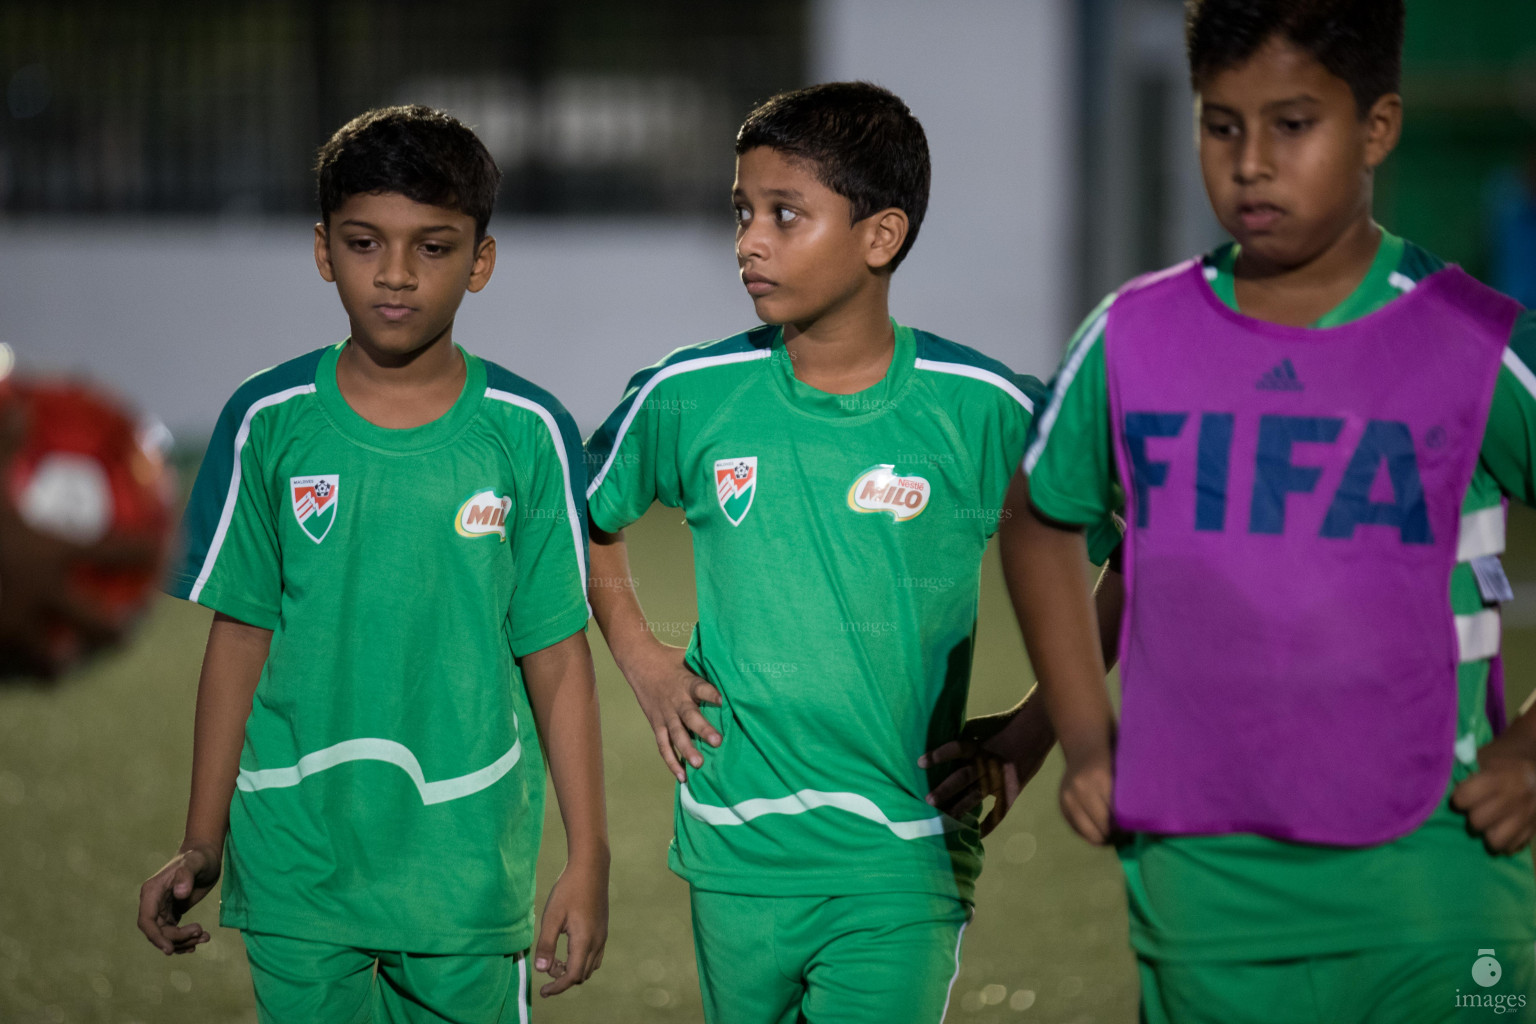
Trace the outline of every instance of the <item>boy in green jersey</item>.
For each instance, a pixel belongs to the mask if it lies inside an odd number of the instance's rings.
[[[898,97],[867,83],[831,83],[777,96],[751,113],[738,134],[734,202],[740,274],[764,327],[673,353],[635,376],[617,410],[590,439],[593,610],[679,784],[669,866],[690,883],[696,952],[706,1017],[710,1022],[938,1022],[944,1014],[982,855],[974,812],[957,819],[934,811],[918,755],[955,737],[963,724],[977,609],[980,562],[1027,431],[1039,384],[964,346],[893,322],[888,313],[889,276],[912,246],[928,200],[929,160],[923,129]],[[660,644],[648,629],[630,577],[623,529],[656,502],[684,509],[694,543],[700,619],[686,651]],[[1041,758],[1053,740],[1036,701],[1016,718],[1026,746]],[[715,748],[704,758],[693,737]]]
[[[1292,524],[1325,507],[1310,496],[1345,493],[1323,431],[1261,450],[1252,492],[1226,488],[1234,409],[1302,407],[1312,393],[1354,379],[1363,404],[1386,401],[1407,370],[1383,361],[1331,379],[1317,370],[1341,338],[1371,340],[1373,327],[1439,289],[1456,273],[1423,249],[1384,230],[1371,219],[1372,175],[1396,143],[1402,119],[1398,83],[1404,5],[1395,0],[1191,0],[1187,30],[1203,178],[1217,219],[1236,240],[1203,259],[1204,306],[1189,304],[1185,330],[1246,331],[1237,347],[1289,344],[1297,358],[1266,361],[1183,434],[1199,450],[1198,477],[1170,440],[1183,426],[1126,401],[1126,359],[1141,358],[1138,312],[1177,285],[1195,290],[1197,278],[1172,271],[1131,284],[1094,311],[1068,350],[1010,498],[1002,539],[1027,645],[1067,759],[1060,804],[1071,825],[1092,843],[1117,842],[1125,874],[1146,1022],[1391,1022],[1532,1019],[1536,907],[1529,842],[1536,827],[1536,718],[1526,713],[1495,738],[1501,690],[1489,683],[1499,649],[1499,602],[1510,595],[1496,558],[1504,547],[1503,500],[1536,501],[1536,316],[1512,313],[1490,356],[1485,417],[1470,421],[1468,484],[1441,506],[1461,519],[1442,533],[1449,586],[1423,592],[1435,611],[1411,630],[1450,639],[1436,697],[1447,711],[1430,749],[1426,807],[1385,840],[1363,843],[1288,840],[1274,828],[1145,828],[1124,837],[1125,818],[1149,818],[1148,777],[1125,764],[1133,717],[1161,704],[1158,665],[1136,675],[1132,650],[1169,648],[1137,625],[1157,615],[1136,602],[1142,581],[1205,580],[1222,573],[1222,562],[1282,543],[1353,559],[1349,579],[1386,581],[1401,557],[1394,502],[1412,501],[1413,460],[1429,467],[1448,434],[1429,429],[1368,486],[1368,520],[1347,542],[1328,530],[1281,533],[1288,498]],[[1082,555],[1081,530],[1129,497],[1139,508],[1128,512],[1124,716],[1117,724],[1103,682],[1088,596],[1066,568]],[[1250,738],[1247,756],[1297,790],[1314,785],[1323,769],[1280,771],[1294,747],[1330,730],[1369,731],[1360,717],[1341,723],[1328,692],[1302,712],[1313,724],[1294,744],[1275,744],[1269,716],[1253,715],[1239,734]],[[1241,709],[1274,691],[1256,681],[1271,667],[1231,662],[1224,702]],[[1332,671],[1282,685],[1342,684],[1369,650],[1370,635],[1332,653]],[[1217,371],[1180,362],[1158,373],[1167,409],[1186,408],[1167,395]],[[1191,583],[1187,616],[1203,623],[1200,600],[1230,600],[1237,591]],[[1351,769],[1323,777],[1324,785],[1352,786],[1374,768],[1359,751]],[[1471,353],[1470,329],[1414,343]],[[1171,534],[1205,556],[1172,559],[1150,539]],[[1336,570],[1321,557],[1292,561],[1299,580]],[[1280,663],[1312,657],[1304,641],[1276,651]],[[1193,526],[1168,494],[1195,493]],[[1309,596],[1326,618],[1335,592],[1319,585]],[[1406,694],[1375,712],[1412,716]],[[1184,704],[1183,718],[1209,720],[1209,705]],[[1191,788],[1221,794],[1222,777],[1208,775]],[[1280,803],[1279,813],[1303,820],[1317,810]],[[1261,430],[1300,422],[1277,411]],[[1278,615],[1249,636],[1280,631]],[[1207,638],[1216,664],[1224,637]],[[1274,809],[1250,803],[1255,820]]]
[[[367,112],[339,130],[320,152],[315,257],[322,278],[335,284],[352,327],[349,339],[251,376],[233,395],[214,432],[185,516],[186,552],[169,592],[215,610],[199,685],[192,793],[180,852],[142,887],[138,926],[165,954],[192,952],[210,933],[180,919],[224,874],[221,923],[243,931],[261,1020],[279,1024],[368,1021],[526,1022],[530,944],[548,996],[585,980],[600,961],[606,933],[608,857],[593,669],[586,641],[584,472],[574,422],[549,393],[453,344],[453,317],[465,293],[482,289],[494,270],[495,240],[486,234],[500,172],[473,132],[448,115],[422,107],[392,107]],[[552,891],[536,938],[532,906],[547,759],[569,838],[569,862]],[[556,959],[559,933],[567,933],[567,959]]]

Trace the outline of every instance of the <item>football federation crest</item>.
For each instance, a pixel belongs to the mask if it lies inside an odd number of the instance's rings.
[[[335,523],[339,488],[339,475],[333,474],[289,478],[293,512],[302,531],[318,545],[322,541]]]
[[[455,528],[460,535],[466,537],[489,536],[494,535],[504,542],[506,538],[506,519],[512,505],[511,496],[497,496],[493,489],[487,488],[477,492],[461,505],[455,517]]]
[[[739,457],[735,458],[716,460],[714,469],[718,500],[724,514],[733,526],[739,525],[749,510],[754,500],[757,481],[757,457]]]
[[[847,504],[853,511],[863,513],[890,512],[897,523],[909,520],[921,514],[928,504],[931,492],[929,481],[919,476],[900,476],[895,473],[893,464],[882,464],[870,468],[856,478],[847,494]]]

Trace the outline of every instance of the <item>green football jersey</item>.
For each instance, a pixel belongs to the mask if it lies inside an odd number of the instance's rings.
[[[250,377],[235,393],[218,422],[185,514],[185,554],[169,592],[274,632],[248,720],[226,846],[222,924],[248,930],[373,949],[429,953],[507,953],[527,947],[533,934],[534,873],[543,814],[544,764],[517,659],[581,631],[587,619],[584,475],[578,434],[568,414],[550,395],[500,367],[464,353],[467,375],[461,396],[441,418],[415,429],[382,429],[354,413],[336,387],[337,344]]]
[[[690,668],[720,689],[724,704],[703,711],[724,739],[678,789],[670,867],[697,888],[748,895],[802,896],[904,891],[971,898],[982,855],[973,815],[960,822],[941,815],[924,802],[932,780],[916,763],[921,753],[955,736],[964,720],[983,552],[997,526],[1006,487],[1021,455],[1039,384],[964,346],[897,325],[893,358],[884,380],[856,394],[827,394],[797,380],[779,328],[770,326],[676,352],[633,378],[620,406],[586,444],[593,476],[588,495],[594,525],[611,533],[638,519],[655,501],[683,509],[693,537],[699,613],[687,656]]]
[[[1456,759],[1446,798],[1416,831],[1382,846],[1354,849],[1299,845],[1249,834],[1206,836],[1138,836],[1120,852],[1128,882],[1132,943],[1141,954],[1160,959],[1275,959],[1326,954],[1399,942],[1432,942],[1448,939],[1536,938],[1536,888],[1529,849],[1516,856],[1491,856],[1449,804],[1449,790],[1476,769],[1476,750],[1493,738],[1487,715],[1489,660],[1499,649],[1499,611],[1485,603],[1470,563],[1473,557],[1495,556],[1504,549],[1504,495],[1536,504],[1536,375],[1536,316],[1526,313],[1517,321],[1500,370],[1479,460],[1464,502],[1458,556],[1448,595],[1461,649]],[[1087,320],[1069,348],[1026,455],[1032,500],[1045,515],[1066,523],[1089,523],[1123,502],[1112,446],[1103,339],[1110,296]],[[1424,250],[1384,231],[1377,256],[1358,289],[1314,326],[1331,327],[1378,310],[1445,264]],[[1233,273],[1237,249],[1229,243],[1206,258],[1206,277],[1217,297],[1236,309]]]

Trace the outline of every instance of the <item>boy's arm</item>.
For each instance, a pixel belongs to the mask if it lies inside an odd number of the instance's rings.
[[[1528,705],[1503,733],[1478,752],[1479,770],[1458,784],[1452,795],[1452,806],[1466,815],[1470,829],[1483,835],[1487,847],[1497,853],[1513,853],[1528,844],[1536,833],[1536,714]],[[1536,312],[1524,311],[1516,320],[1498,377],[1481,450],[1481,461],[1506,494],[1536,508],[1536,390],[1530,386],[1532,366],[1536,366]]]
[[[1465,814],[1473,832],[1482,834],[1486,845],[1495,853],[1513,853],[1528,845],[1536,834],[1536,712],[1526,710],[1501,735],[1478,751],[1479,770],[1458,784],[1452,795],[1452,806]]]
[[[1047,522],[1030,506],[1027,481],[1021,471],[1011,482],[1006,503],[1012,515],[1004,521],[1000,541],[1006,582],[1049,718],[1061,743],[1066,764],[1059,797],[1063,813],[1081,836],[1096,844],[1109,840],[1113,827],[1112,813],[1114,718],[1105,683],[1104,652],[1096,610],[1084,568],[1087,558],[1082,530]]]
[[[203,660],[196,703],[192,781],[185,835],[176,856],[141,886],[138,927],[165,954],[192,952],[212,936],[199,924],[178,925],[182,915],[211,891],[220,876],[222,852],[252,697],[268,654],[272,631],[244,623],[221,613],[215,613]]]
[[[553,996],[585,981],[600,966],[607,935],[610,852],[605,818],[599,716],[593,663],[584,631],[521,658],[523,677],[557,797],[568,844],[567,864],[548,895],[535,952],[534,968],[548,973],[552,980],[540,989],[541,996]],[[556,947],[561,931],[567,935],[567,960],[556,959]]]
[[[1001,713],[978,716],[967,721],[959,738],[939,746],[919,759],[919,767],[928,768],[947,763],[960,765],[933,788],[926,801],[952,817],[959,817],[991,796],[995,803],[978,827],[983,838],[999,825],[1023,789],[1039,769],[1057,741],[1037,686],[1017,705]],[[1118,569],[1118,549],[1100,576],[1093,594],[1102,656],[1107,667],[1112,668],[1117,659],[1119,625],[1123,604],[1123,576]]]
[[[616,663],[631,687],[650,725],[662,758],[679,782],[687,781],[683,761],[699,769],[704,761],[692,739],[695,734],[717,748],[722,738],[699,711],[699,704],[720,704],[721,697],[715,687],[686,668],[683,649],[661,643],[649,629],[630,570],[623,530],[610,534],[593,525],[591,532],[589,598],[593,612]]]

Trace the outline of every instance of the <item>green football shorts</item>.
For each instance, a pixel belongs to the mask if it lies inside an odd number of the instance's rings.
[[[529,1024],[531,992],[527,951],[506,955],[428,955],[373,951],[253,932],[242,932],[255,990],[259,1024]]]
[[[821,897],[765,897],[690,890],[694,938],[705,1020],[710,1024],[886,1024],[941,1024],[959,965],[961,940],[971,907],[957,899],[921,893],[899,893]]]
[[[1489,941],[1476,946],[1463,943],[1407,944],[1329,956],[1266,962],[1155,962],[1139,958],[1143,1024],[1465,1024],[1469,1022],[1529,1024],[1536,1021],[1536,949],[1528,938],[1511,941]]]

